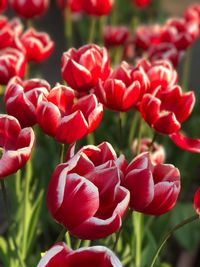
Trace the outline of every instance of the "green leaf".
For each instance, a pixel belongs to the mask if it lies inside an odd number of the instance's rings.
[[[184,248],[188,250],[192,250],[197,244],[199,240],[200,221],[194,221],[175,232],[174,235],[180,245]],[[185,219],[195,214],[195,212],[192,203],[178,203],[172,212],[171,223],[171,227],[179,223]]]
[[[8,245],[6,241],[3,237],[0,237],[0,258],[3,264],[3,266],[8,267],[10,266],[10,256],[8,250]]]

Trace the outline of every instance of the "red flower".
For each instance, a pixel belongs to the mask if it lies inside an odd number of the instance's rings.
[[[21,39],[20,39],[24,47],[25,47],[27,60],[30,61],[40,62],[44,60],[50,56],[53,51],[54,47],[54,43],[50,38],[48,34],[44,32],[37,32],[35,29],[31,28],[30,28],[22,35]]]
[[[115,267],[122,267],[121,263],[120,262],[113,252],[107,248],[102,246],[96,246],[84,248],[80,248],[80,249],[74,251],[66,246],[65,243],[59,243],[55,244],[52,248],[48,250],[40,261],[37,267],[59,267],[63,266],[71,267],[80,266],[95,267],[93,266],[100,267],[104,266]]]
[[[48,0],[36,0],[38,1],[32,0],[25,1],[17,0],[11,0],[10,2],[11,6],[18,15],[27,19],[34,18],[34,17],[42,15],[47,9],[49,4]]]
[[[149,153],[144,152],[132,160],[132,162],[128,165],[122,185],[126,187],[130,192],[131,196],[130,203],[130,207],[135,210],[146,214],[155,215],[161,215],[171,210],[174,206],[178,197],[180,190],[180,175],[179,170],[170,164],[161,164],[153,165]]]
[[[151,3],[151,0],[133,0],[133,2],[136,6],[140,8],[144,8],[148,7]]]
[[[1,0],[0,3],[0,13],[2,13],[6,10],[7,6],[7,0]]]
[[[7,86],[4,97],[5,104],[7,112],[11,115],[15,116],[19,121],[22,127],[32,126],[37,123],[36,114],[36,109],[39,101],[41,101],[47,95],[50,90],[50,85],[44,80],[34,79],[23,81],[18,77],[14,77],[14,78],[10,80]]]
[[[26,64],[26,60],[24,54],[18,50],[14,48],[7,48],[0,50],[0,67],[1,65],[0,72],[0,84],[2,84],[6,85],[10,79],[14,76],[16,76],[23,77],[25,74]]]
[[[22,129],[19,123],[16,118],[11,116],[5,115],[0,115],[0,147],[2,154],[0,161],[0,179],[4,179],[3,178],[14,173],[25,165],[25,164],[30,157],[31,151],[33,147],[35,136],[32,128],[26,128]]]
[[[168,60],[172,63],[174,67],[176,67],[180,61],[180,60],[182,57],[183,53],[182,53],[179,51],[177,49],[172,43],[160,43],[159,45],[153,46],[150,47],[147,53],[148,53],[148,56],[151,61],[162,60]]]
[[[194,198],[194,202],[193,200],[194,204],[194,209],[196,210],[197,214],[199,214],[200,216],[200,186],[195,193]]]
[[[127,27],[125,26],[114,26],[108,25],[104,27],[103,32],[103,37],[105,46],[108,47],[124,45],[127,40],[129,36],[129,31]]]
[[[155,142],[154,141],[152,145],[151,142],[153,141],[149,138],[142,138],[139,145],[139,153],[148,152],[150,149],[149,155],[150,153],[151,160],[153,164],[157,164],[164,163],[165,159],[165,151],[163,146]],[[132,146],[133,155],[135,156],[137,152],[138,146],[138,139],[135,139]],[[149,146],[153,145],[152,146],[152,147]]]
[[[141,88],[145,82],[145,74],[144,77],[135,74],[137,73],[135,71],[127,62],[122,62],[113,72],[109,78],[105,81],[100,80],[95,88],[95,93],[101,102],[108,108],[118,111],[126,111],[133,107],[136,104],[141,92]]]
[[[99,78],[105,80],[109,76],[110,72],[110,62],[107,50],[96,45],[92,44],[93,45],[87,45],[83,46],[77,50],[73,48],[70,49],[62,55],[62,76],[66,83],[74,89],[84,91],[88,91],[97,84]]]
[[[184,17],[186,21],[191,22],[197,24],[198,24],[199,28],[200,31],[200,5],[196,4],[193,5],[190,5],[184,12]]]
[[[71,88],[64,86],[58,85],[50,91],[49,95],[38,104],[37,111],[37,119],[39,124],[43,131],[49,135],[54,137],[58,141],[62,143],[71,143],[94,131],[100,123],[103,113],[103,106],[97,100],[95,94],[88,95],[79,99],[75,103],[75,96],[74,92]]]
[[[193,108],[195,101],[194,93],[192,92],[182,93],[180,86],[174,86],[167,90],[161,91],[163,90],[158,90],[156,95],[149,94],[145,94],[141,101],[140,106],[140,111],[145,121],[153,128],[160,133],[169,135],[177,132],[181,127],[181,123],[185,121],[190,114]]]
[[[57,0],[57,3],[59,7],[63,9],[67,6],[69,6],[69,7],[72,12],[78,13],[82,11],[82,0]]]
[[[120,179],[122,175],[120,169],[124,169],[126,163],[123,156],[118,159],[113,149],[109,144],[105,142],[96,147],[91,145],[84,147],[73,156],[72,151],[68,152],[71,158],[65,163],[58,166],[54,172],[49,184],[47,196],[47,205],[50,212],[56,221],[63,225],[69,230],[71,234],[83,239],[88,239],[92,240],[105,237],[117,231],[121,225],[121,220],[129,204],[129,191],[120,185]]]
[[[96,1],[90,0],[82,0],[82,5],[83,11],[89,15],[99,16],[108,15],[110,12],[112,8],[114,0],[103,0],[105,1],[99,0],[94,0]]]

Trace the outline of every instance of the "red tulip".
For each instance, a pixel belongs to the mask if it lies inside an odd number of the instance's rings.
[[[136,6],[140,8],[144,8],[148,7],[151,3],[151,0],[133,0],[133,2]]]
[[[42,101],[48,94],[50,90],[50,85],[44,80],[34,79],[23,81],[18,77],[13,77],[9,82],[6,89],[4,97],[5,104],[7,113],[14,116],[19,120],[22,127],[32,126],[37,123],[36,114],[36,109],[39,101]]]
[[[180,190],[180,175],[179,170],[170,164],[160,164],[154,165],[151,160],[149,153],[145,152],[133,159],[131,163],[128,165],[122,185],[126,187],[130,192],[131,196],[130,203],[130,207],[135,210],[146,214],[155,215],[161,215],[171,210],[174,206],[178,197]]]
[[[107,50],[96,45],[92,44],[93,45],[87,45],[83,46],[77,50],[73,48],[70,49],[62,55],[62,76],[66,83],[74,89],[82,91],[88,91],[97,84],[99,78],[105,80],[109,76],[110,72],[110,62]]]
[[[88,239],[92,240],[105,237],[115,232],[120,228],[122,218],[129,204],[129,191],[120,185],[120,179],[123,175],[120,169],[124,169],[125,165],[125,161],[123,157],[117,158],[113,149],[108,143],[103,143],[96,147],[91,145],[84,147],[74,155],[70,153],[72,157],[66,163],[58,165],[51,178],[48,189],[47,198],[47,205],[50,212],[56,221],[63,225],[69,230],[71,234],[83,239]]]
[[[73,250],[69,248],[63,243],[59,243],[55,244],[52,248],[48,250],[38,264],[37,267],[60,267],[64,266],[71,267],[79,266],[86,267],[95,267],[93,266],[100,267],[104,266],[107,267],[122,267],[121,263],[120,262],[113,252],[107,248],[102,246],[96,246],[84,248],[81,248],[77,250]]]
[[[138,144],[139,146],[139,153],[147,152],[150,151],[149,154],[151,158],[152,163],[155,164],[159,164],[164,163],[165,159],[165,151],[164,147],[156,142],[155,143],[154,141],[152,145],[152,141],[150,138],[142,138],[139,145],[138,142],[138,139],[134,140],[133,144],[132,145],[132,149],[134,157],[137,154]]]
[[[82,0],[82,5],[83,11],[89,15],[99,16],[108,15],[110,12],[112,8],[114,0],[103,0],[105,1],[99,0],[94,0],[96,1],[90,0]]]
[[[18,15],[24,18],[28,19],[36,17],[44,14],[48,7],[49,3],[49,1],[47,0],[36,0],[38,1],[32,0],[25,1],[17,0],[11,0],[10,2],[11,6]]]
[[[29,28],[22,36],[20,39],[26,51],[26,56],[28,61],[40,62],[44,60],[50,56],[53,51],[54,47],[54,43],[50,38],[48,34],[44,32],[38,32],[34,29],[33,28]]]
[[[132,75],[133,68],[126,63],[127,62],[122,62],[121,65],[116,68],[111,75],[105,82],[100,80],[95,88],[95,93],[101,102],[108,108],[118,111],[126,111],[133,107],[136,103],[139,97],[142,85],[144,84],[143,79],[138,79],[138,77]]]
[[[0,72],[0,84],[2,84],[6,85],[11,78],[16,75],[22,78],[25,74],[26,64],[26,60],[24,54],[18,50],[14,48],[6,48],[1,50],[0,51],[0,67],[1,65]]]
[[[196,191],[194,197],[194,202],[193,200],[194,204],[194,209],[196,210],[197,214],[199,214],[200,216],[200,186]]]
[[[19,123],[16,118],[8,115],[0,115],[0,148],[2,151],[2,155],[0,161],[0,179],[4,179],[3,178],[14,173],[25,165],[25,164],[30,157],[31,151],[32,150],[35,136],[33,131],[31,127],[22,129]]]
[[[57,3],[60,8],[63,9],[67,6],[70,8],[71,12],[78,13],[82,11],[82,0],[57,0]]]
[[[152,94],[154,94],[159,86],[160,86],[165,90],[176,84],[178,79],[178,75],[176,71],[168,60],[161,60],[155,61],[151,63],[146,60],[147,59],[143,59],[138,62],[136,66],[143,69],[146,74],[147,75],[150,82],[150,84],[146,92]]]
[[[179,51],[177,49],[172,43],[161,43],[158,45],[150,47],[147,53],[148,53],[148,56],[151,61],[151,62],[159,60],[166,60],[166,59],[170,61],[173,65],[175,67],[177,66],[181,59],[183,54]]]
[[[75,95],[74,91],[70,88],[65,86],[58,85],[50,91],[49,95],[38,104],[37,111],[37,119],[40,126],[44,132],[53,137],[58,141],[62,143],[71,143],[94,131],[100,123],[103,113],[103,108],[102,104],[98,103],[96,96],[92,94],[86,96],[79,99],[75,102]]]
[[[186,21],[193,23],[198,24],[199,28],[199,32],[200,30],[200,5],[198,4],[193,4],[195,5],[190,5],[184,12],[184,17]]]
[[[192,92],[182,93],[180,86],[174,86],[167,90],[158,90],[157,95],[145,94],[141,101],[140,106],[140,111],[145,121],[153,128],[160,133],[169,135],[177,132],[181,127],[181,123],[185,121],[190,114],[193,108],[195,101],[194,93]]]
[[[105,46],[108,47],[124,45],[127,40],[129,36],[129,31],[127,27],[125,26],[114,26],[108,25],[104,27],[103,32],[103,37]]]
[[[2,13],[6,10],[7,6],[7,0],[1,0],[0,3],[0,13]]]

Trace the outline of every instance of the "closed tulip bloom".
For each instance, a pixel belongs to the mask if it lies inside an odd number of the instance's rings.
[[[71,12],[76,13],[80,13],[82,10],[82,0],[57,0],[57,3],[60,8],[63,9],[66,7],[69,7],[71,11]]]
[[[131,163],[127,167],[124,179],[122,183],[130,192],[131,196],[130,201],[130,207],[135,210],[141,212],[145,214],[154,215],[161,215],[171,210],[174,206],[178,197],[180,190],[180,175],[179,170],[170,164],[153,164],[150,156],[148,152],[144,152],[133,159]]]
[[[198,188],[195,193],[193,202],[194,206],[195,211],[196,209],[197,214],[199,214],[200,216],[200,188]]]
[[[152,94],[154,94],[157,90],[160,85],[164,91],[165,90],[170,87],[177,84],[178,79],[178,75],[172,64],[167,60],[159,60],[151,62],[151,63],[145,59],[141,59],[137,64],[136,67],[142,68],[148,77],[150,84],[146,92]]]
[[[17,0],[11,0],[10,3],[13,10],[20,16],[27,19],[31,19],[44,14],[48,8],[49,2],[48,0],[36,0],[38,1],[32,0],[25,1]]]
[[[15,76],[24,77],[26,68],[26,59],[23,53],[18,50],[14,48],[6,48],[1,50],[0,51],[0,66],[1,64],[0,73],[0,84],[6,85],[11,78]]]
[[[9,82],[6,89],[4,97],[5,104],[7,113],[11,115],[16,117],[19,121],[22,127],[32,126],[37,123],[36,110],[39,100],[41,101],[43,99],[47,96],[50,90],[50,85],[44,80],[36,79],[32,79],[23,81],[18,77],[13,77]]]
[[[73,250],[69,248],[68,248],[66,244],[62,242],[58,243],[56,243],[52,248],[48,250],[38,264],[37,267],[58,267],[65,266],[69,267],[80,266],[95,267],[93,266],[100,267],[122,267],[121,263],[120,262],[113,252],[109,249],[105,247],[101,246],[96,246],[84,248],[81,248],[77,250]]]
[[[6,10],[7,6],[7,0],[1,0],[0,3],[0,13],[2,13]]]
[[[139,145],[139,153],[148,152],[150,149],[149,155],[150,153],[151,160],[153,164],[157,164],[164,163],[165,159],[165,151],[164,147],[156,142],[155,143],[154,141],[152,145],[152,141],[150,138],[143,138],[139,141],[141,142],[138,144],[138,139],[134,140],[133,144],[132,145],[132,149],[134,157],[137,153],[138,145]]]
[[[99,0],[82,0],[82,8],[85,13],[89,15],[97,16],[101,16],[108,15],[110,12],[112,8],[114,1],[115,0],[103,0],[105,1]]]
[[[151,0],[133,0],[133,3],[139,8],[144,8],[148,7],[151,3]]]
[[[199,28],[199,32],[200,30],[200,5],[198,4],[195,4],[188,6],[184,12],[184,17],[187,22],[190,22],[198,24]]]
[[[81,98],[75,101],[75,95],[74,91],[70,88],[65,86],[58,85],[52,89],[46,98],[39,102],[37,109],[37,119],[38,123],[44,132],[53,137],[58,141],[62,143],[72,143],[80,139],[84,136],[92,132],[96,129],[100,122],[103,114],[103,106],[97,100],[96,96],[92,94]]]
[[[54,43],[50,38],[48,34],[44,32],[37,32],[35,29],[31,28],[24,33],[20,39],[26,51],[26,56],[28,61],[40,62],[43,61],[49,57],[53,51],[54,47]]]
[[[4,179],[3,178],[14,173],[23,167],[29,158],[32,150],[35,138],[34,132],[30,127],[22,129],[19,123],[16,118],[8,115],[0,115],[0,148],[1,152],[0,165],[0,179]]]
[[[144,119],[149,125],[151,127],[159,133],[169,135],[177,132],[181,128],[181,124],[186,120],[191,113],[195,102],[195,97],[193,92],[189,92],[183,93],[179,86],[175,86],[165,91],[159,90],[157,96],[150,94],[145,94],[141,101],[140,106],[140,110],[141,114]]]
[[[76,90],[83,91],[88,91],[92,88],[97,84],[99,78],[105,80],[109,76],[110,72],[110,61],[107,50],[96,45],[92,44],[93,45],[85,45],[77,50],[73,48],[70,49],[62,55],[62,76],[63,78],[69,86]]]
[[[53,218],[58,222],[68,229],[71,234],[83,239],[88,239],[93,240],[105,237],[115,232],[120,228],[123,216],[129,204],[129,191],[120,185],[120,180],[123,175],[122,170],[125,166],[124,157],[117,158],[113,149],[108,143],[103,143],[96,147],[92,145],[84,147],[67,161],[66,163],[58,165],[51,178],[48,189],[47,198],[47,206]]]
[[[104,27],[103,31],[103,35],[104,43],[106,47],[119,46],[124,45],[127,40],[129,36],[129,31],[127,27],[125,26],[114,26],[108,25]]]

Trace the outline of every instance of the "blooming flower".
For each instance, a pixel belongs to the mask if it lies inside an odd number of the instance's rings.
[[[93,45],[87,45],[83,46],[77,50],[73,48],[70,49],[62,55],[62,76],[66,83],[74,89],[82,91],[88,91],[97,84],[99,78],[105,80],[109,76],[110,72],[110,62],[107,50],[96,45],[92,44]]]
[[[108,15],[110,12],[112,8],[114,1],[115,0],[103,0],[105,1],[99,0],[94,0],[96,1],[90,0],[82,0],[82,7],[83,11],[89,15],[99,16]]]
[[[153,164],[150,156],[148,152],[144,152],[133,159],[131,163],[127,167],[122,185],[127,188],[130,192],[131,196],[130,201],[130,207],[135,210],[146,214],[155,215],[160,215],[165,213],[171,210],[174,206],[178,197],[180,190],[180,175],[179,170],[170,164]]]
[[[50,85],[44,80],[36,79],[32,79],[23,81],[18,77],[13,77],[9,82],[6,89],[4,96],[5,105],[6,107],[6,111],[11,115],[15,116],[19,121],[22,127],[32,126],[37,123],[36,114],[36,109],[39,101],[40,101],[47,96],[50,90]]]
[[[58,141],[62,143],[71,143],[94,131],[100,123],[103,113],[103,106],[97,100],[96,96],[93,94],[88,95],[79,99],[75,103],[75,95],[74,91],[70,88],[65,86],[58,85],[52,89],[46,98],[39,102],[37,109],[37,119],[38,123],[44,132],[53,137]]]
[[[124,45],[124,44],[127,40],[129,36],[129,31],[127,27],[125,26],[114,26],[108,25],[104,27],[103,32],[103,37],[105,46],[108,47]]]
[[[95,267],[93,266],[100,267],[104,266],[115,267],[122,267],[121,263],[120,262],[113,252],[107,248],[102,246],[96,246],[84,248],[81,248],[77,250],[73,250],[67,247],[65,243],[56,243],[52,248],[48,250],[38,264],[37,267],[50,267],[67,266],[69,267],[80,266]]]
[[[34,29],[33,28],[29,28],[22,36],[20,39],[26,51],[26,56],[28,61],[31,61],[40,62],[44,60],[50,56],[53,51],[54,47],[54,43],[50,38],[48,34],[43,32],[38,32]]]
[[[22,129],[19,123],[16,118],[8,115],[0,115],[0,147],[2,155],[0,161],[0,179],[4,179],[3,178],[14,173],[25,165],[25,164],[30,157],[31,151],[33,147],[35,136],[33,131],[30,127]]]
[[[11,6],[18,15],[23,17],[27,19],[34,18],[34,17],[42,15],[47,9],[49,4],[49,1],[47,0],[36,0],[38,1],[32,0],[27,1],[15,0],[11,0],[10,2]]]
[[[118,158],[110,144],[104,142],[96,147],[91,145],[81,148],[74,156],[71,151],[67,153],[71,157],[66,163],[58,165],[51,178],[48,189],[47,198],[47,205],[50,212],[56,221],[63,225],[69,230],[71,234],[83,239],[88,239],[92,240],[105,237],[115,232],[120,228],[122,218],[129,204],[129,191],[120,185],[120,179],[123,174],[121,170],[124,170],[126,163],[123,156]]]

